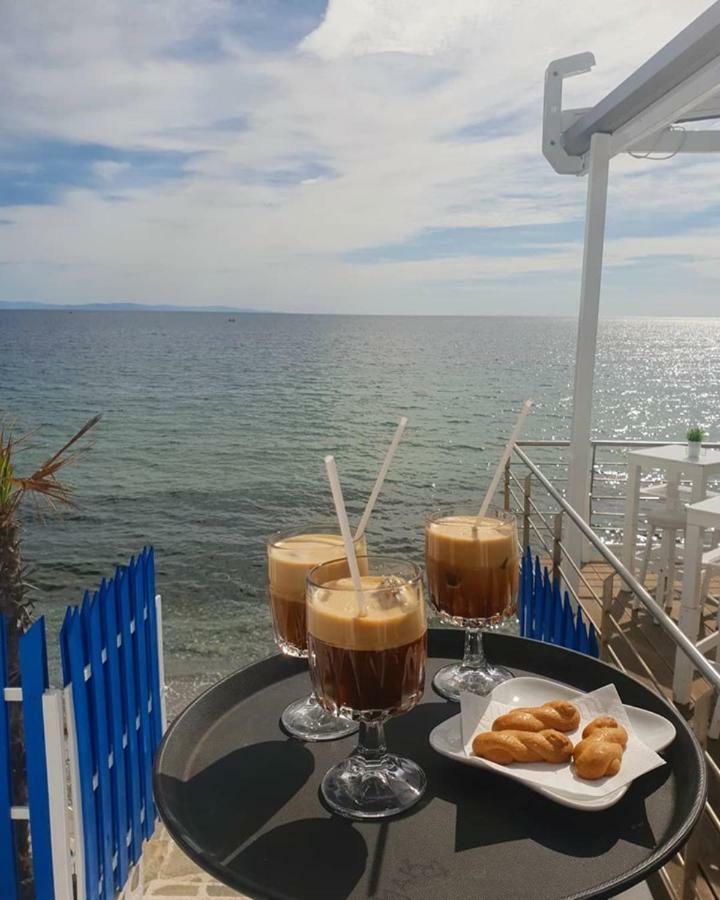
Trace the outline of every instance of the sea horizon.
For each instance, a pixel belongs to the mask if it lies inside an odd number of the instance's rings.
[[[227,306],[189,307],[135,303],[111,303],[61,304],[34,302],[20,302],[0,301],[0,312],[123,312],[183,313],[247,315],[306,316],[333,318],[467,319],[485,318],[500,319],[548,319],[577,320],[578,316],[571,314],[525,313],[460,313],[452,314],[430,313],[392,313],[326,312],[283,310],[268,310]],[[682,316],[665,314],[603,314],[601,309],[599,317],[600,321],[632,319],[685,321],[683,320],[720,320],[720,314],[716,316],[692,314]]]

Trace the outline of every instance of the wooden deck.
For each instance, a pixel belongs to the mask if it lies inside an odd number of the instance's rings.
[[[629,606],[627,594],[620,594],[621,582],[616,576],[611,612],[622,634],[613,629],[608,643],[626,670],[652,688],[658,687],[667,699],[672,703],[672,680],[676,648],[663,629],[654,622],[651,615],[642,608],[633,613]],[[697,884],[697,897],[716,900],[720,897],[720,835],[704,815],[699,826],[701,838],[701,872]],[[583,565],[583,575],[589,586],[581,584],[579,595],[585,610],[599,630],[601,623],[602,611],[592,592],[602,598],[604,581],[612,571],[606,563],[594,562]],[[704,608],[699,639],[716,631],[718,608],[711,600]],[[692,690],[693,702],[686,708],[681,708],[682,714],[689,719],[692,715],[695,702],[708,690],[708,684],[700,677],[696,677]],[[720,778],[709,768],[709,801],[714,810],[720,810]],[[716,740],[706,743],[710,755],[720,766],[720,741]],[[677,583],[671,616],[676,622],[679,614],[681,584]],[[720,576],[711,581],[709,593],[712,597],[720,598]],[[668,872],[680,881],[678,868],[671,865]],[[652,595],[655,582],[649,578],[646,586]],[[642,658],[645,665],[639,661],[629,646],[628,641]],[[714,649],[709,658],[716,658]]]
[[[611,607],[611,614],[620,627],[622,632],[644,660],[652,675],[639,663],[625,639],[613,629],[609,644],[627,669],[652,687],[654,677],[669,700],[672,695],[672,678],[675,661],[676,647],[664,630],[655,623],[651,615],[643,608],[631,613],[626,594],[620,594],[621,582],[617,577],[614,584],[614,598]],[[610,566],[602,562],[593,562],[583,565],[583,574],[591,589],[581,583],[579,594],[585,609],[599,630],[601,625],[601,609],[592,594],[602,597],[604,579],[612,572]],[[716,630],[718,607],[712,602],[708,602],[704,608],[699,639]],[[693,702],[707,689],[707,683],[699,676],[693,684]],[[675,598],[671,615],[676,622],[680,609],[680,583],[676,583]],[[709,593],[715,597],[720,597],[720,576],[712,580]],[[654,593],[654,575],[645,583],[650,593]]]

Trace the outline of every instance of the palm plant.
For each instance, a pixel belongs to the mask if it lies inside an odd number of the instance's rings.
[[[8,628],[8,654],[11,680],[17,680],[17,647],[20,634],[25,631],[31,621],[31,602],[26,593],[25,569],[21,556],[19,511],[24,501],[29,498],[34,502],[36,511],[40,512],[42,503],[52,509],[64,506],[74,506],[71,489],[57,478],[58,472],[87,450],[89,446],[79,447],[78,443],[88,431],[96,425],[101,416],[95,416],[89,420],[56,452],[25,478],[16,473],[16,457],[18,450],[30,435],[26,434],[16,437],[8,428],[0,428],[0,613],[5,616]]]
[[[10,685],[19,685],[19,642],[21,634],[28,628],[31,621],[32,603],[27,591],[27,568],[22,559],[20,511],[25,501],[30,500],[34,503],[36,512],[41,513],[43,504],[50,509],[74,506],[71,488],[58,479],[58,472],[89,449],[89,445],[79,446],[81,440],[99,421],[100,415],[89,420],[55,453],[28,475],[24,477],[16,472],[16,458],[30,434],[15,436],[11,427],[0,427],[0,615],[4,615],[7,629],[8,677]],[[24,752],[19,704],[10,704],[11,758],[14,802],[21,804],[26,801],[26,788],[23,763]],[[30,862],[27,835],[18,830],[18,856],[24,897],[31,892]]]

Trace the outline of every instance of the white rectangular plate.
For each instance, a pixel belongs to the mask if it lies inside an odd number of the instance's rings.
[[[527,676],[515,678],[501,684],[491,693],[493,699],[510,706],[537,706],[554,699],[574,700],[583,693],[564,684],[547,679]],[[675,727],[664,717],[643,709],[623,705],[635,734],[649,749],[659,752],[671,743],[676,734]],[[491,768],[482,758],[465,755],[462,735],[461,716],[457,715],[438,725],[429,736],[430,744],[436,752],[464,764],[487,769]],[[626,794],[629,784],[603,797],[584,797],[574,796],[543,786],[524,783],[531,789],[562,805],[587,811],[600,811],[617,803]],[[512,777],[510,768],[507,774]]]

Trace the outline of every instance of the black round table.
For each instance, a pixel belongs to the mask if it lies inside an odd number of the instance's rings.
[[[342,900],[349,897],[382,900],[448,900],[611,897],[658,870],[683,844],[700,815],[706,795],[706,775],[701,750],[680,714],[639,682],[594,659],[547,644],[499,634],[486,635],[487,657],[511,668],[517,674],[538,674],[588,691],[613,682],[624,702],[662,714],[674,723],[678,736],[663,753],[668,764],[636,780],[622,800],[604,812],[583,812],[563,807],[494,772],[461,765],[434,752],[426,739],[436,725],[459,711],[459,705],[440,700],[429,685],[436,668],[462,655],[462,634],[458,630],[432,629],[430,635],[425,697],[411,713],[391,721],[387,727],[388,747],[417,761],[428,775],[428,790],[420,803],[405,815],[378,822],[349,821],[332,814],[322,803],[318,787],[325,772],[353,749],[355,738],[307,745],[285,736],[277,720],[286,703],[310,691],[307,667],[300,661],[274,656],[232,674],[194,701],[170,726],[156,758],[154,782],[156,804],[170,833],[188,855],[220,881],[250,897],[289,900]]]

